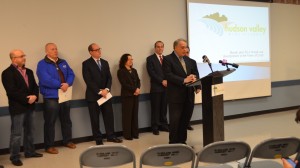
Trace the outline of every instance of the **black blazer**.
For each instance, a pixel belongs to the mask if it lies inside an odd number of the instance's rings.
[[[121,96],[134,96],[134,93],[137,88],[140,88],[140,80],[138,75],[136,69],[132,68],[131,71],[132,71],[131,73],[125,68],[121,68],[123,69],[119,69],[117,73],[118,78],[121,84]]]
[[[97,94],[101,91],[99,90],[102,89],[108,88],[110,91],[112,83],[112,79],[108,62],[104,59],[100,59],[101,65],[101,72],[97,64],[94,59],[91,56],[89,59],[85,60],[82,64],[82,72],[83,78],[86,84],[86,93],[85,97],[87,101],[96,101],[102,97],[102,96]]]
[[[23,77],[19,71],[12,65],[9,66],[9,67],[2,72],[2,82],[7,94],[9,106],[9,111],[11,115],[18,114],[25,112],[28,110],[34,110],[35,106],[35,103],[31,104],[28,103],[29,98],[28,100],[27,96],[32,95],[38,96],[37,97],[36,103],[38,100],[39,92],[39,88],[35,80],[33,73],[33,71],[27,68],[26,69],[26,73],[28,77],[28,80],[29,86],[27,87],[26,83]]]
[[[191,62],[192,68],[191,66],[192,70],[191,71],[195,73],[193,74],[197,76],[196,77],[198,80],[200,77],[198,70],[197,63],[194,59],[189,58],[189,59]],[[195,86],[194,89],[201,89],[201,85],[197,85],[199,86]]]
[[[198,72],[195,72],[195,68],[192,68],[192,62],[189,57],[184,56],[183,58],[185,62],[187,71],[187,73],[186,74],[179,60],[173,51],[170,55],[166,56],[163,62],[163,70],[165,75],[168,82],[167,92],[168,102],[173,103],[182,103],[186,100],[184,99],[188,99],[192,102],[194,102],[194,88],[192,87],[187,87],[183,84],[184,80],[188,75],[192,74],[196,74]]]
[[[151,92],[163,92],[167,89],[162,85],[162,81],[165,80],[165,75],[164,77],[162,66],[159,59],[158,58],[156,54],[154,54],[147,57],[147,70],[150,77],[151,86],[150,91]]]

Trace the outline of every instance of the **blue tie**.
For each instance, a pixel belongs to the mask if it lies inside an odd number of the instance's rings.
[[[100,60],[97,60],[97,64],[100,70],[101,70],[101,64]]]

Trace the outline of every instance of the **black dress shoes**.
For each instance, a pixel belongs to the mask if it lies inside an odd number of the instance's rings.
[[[107,139],[108,142],[121,143],[123,142],[123,140],[116,137],[115,138]]]
[[[4,168],[4,166],[0,165],[0,168]]]
[[[187,127],[187,129],[192,131],[193,130],[195,129],[190,125]]]
[[[129,140],[133,140],[133,138],[129,137],[124,137],[124,139]]]
[[[103,141],[101,140],[96,140],[96,145],[103,145]]]
[[[43,154],[37,153],[36,153],[29,155],[25,155],[25,158],[34,158],[43,157]]]
[[[18,159],[19,160],[15,160],[11,161],[13,165],[18,166],[22,166],[23,165],[22,161]]]
[[[155,135],[159,135],[159,131],[157,130],[153,130],[153,134]]]
[[[139,139],[139,136],[133,136],[134,139]]]

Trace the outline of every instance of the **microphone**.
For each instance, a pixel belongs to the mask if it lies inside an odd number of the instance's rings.
[[[223,66],[227,65],[225,66],[230,65],[233,67],[236,68],[240,67],[238,66],[240,65],[233,63],[228,63],[226,59],[222,59],[224,60],[219,60],[219,64],[220,62]]]
[[[203,55],[202,60],[203,58],[203,63],[206,63],[211,64],[210,61],[206,55]]]
[[[203,59],[203,63],[208,63],[209,66],[212,72],[213,72],[213,71],[210,60],[208,58],[206,55],[203,55],[202,58]]]

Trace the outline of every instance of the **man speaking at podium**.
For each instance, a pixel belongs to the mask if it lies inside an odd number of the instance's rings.
[[[165,75],[168,82],[167,93],[167,97],[169,105],[169,121],[170,125],[169,142],[170,144],[179,143],[186,144],[187,136],[187,127],[189,123],[190,117],[193,110],[194,102],[194,87],[186,87],[185,84],[190,83],[195,81],[197,76],[194,74],[198,74],[198,70],[192,64],[191,59],[185,56],[187,49],[187,44],[186,40],[182,39],[177,39],[173,44],[174,51],[169,55],[165,57],[163,64],[163,70]]]

